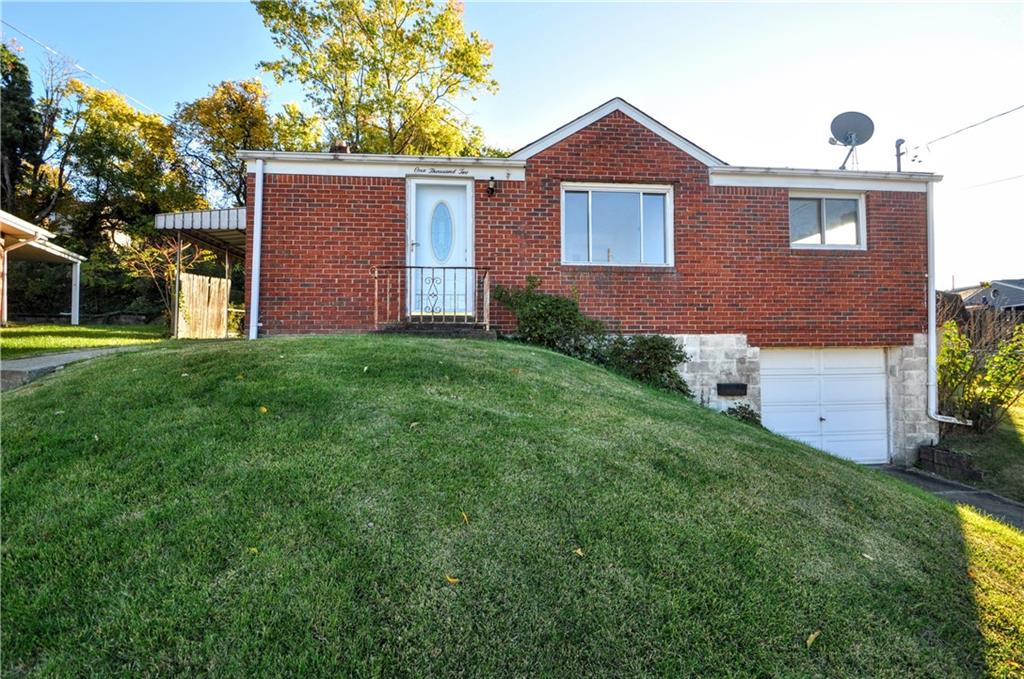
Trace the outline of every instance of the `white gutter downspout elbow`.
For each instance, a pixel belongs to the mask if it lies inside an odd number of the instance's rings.
[[[260,281],[262,238],[262,220],[264,169],[264,159],[256,159],[256,165],[253,216],[253,230],[251,270],[248,339],[254,340],[258,337],[259,321]]]
[[[964,421],[952,416],[938,414],[937,356],[938,352],[936,322],[937,324],[935,271],[933,198],[933,182],[929,181],[926,186],[927,236],[927,317],[927,416],[933,420],[943,423],[969,426],[973,423],[969,420]]]

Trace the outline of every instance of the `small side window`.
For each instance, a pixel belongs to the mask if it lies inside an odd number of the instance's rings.
[[[789,202],[790,243],[793,248],[811,248],[864,249],[863,197],[801,196],[791,196]]]

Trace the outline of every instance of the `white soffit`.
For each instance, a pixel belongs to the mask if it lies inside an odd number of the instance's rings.
[[[730,167],[709,168],[709,185],[715,186],[750,187],[848,191],[926,192],[929,183],[941,181],[941,176],[928,173],[878,172],[754,167]]]
[[[502,158],[410,156],[375,154],[301,153],[243,151],[237,155],[247,161],[247,172],[254,172],[256,159],[264,159],[264,173],[274,174],[401,178],[414,177],[459,178],[480,180],[525,181],[525,161]]]
[[[709,167],[726,166],[725,162],[709,153],[619,97],[618,96],[515,152],[510,158],[521,160],[525,160],[548,148],[605,117],[615,111],[619,111]]]

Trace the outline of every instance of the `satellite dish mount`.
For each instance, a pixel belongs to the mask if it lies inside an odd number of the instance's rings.
[[[844,171],[857,146],[867,142],[872,137],[874,130],[874,124],[868,116],[862,113],[852,111],[840,114],[834,118],[831,124],[832,136],[829,140],[829,144],[847,146],[849,150],[842,164],[839,169]]]

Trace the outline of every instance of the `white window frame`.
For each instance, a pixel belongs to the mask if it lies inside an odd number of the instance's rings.
[[[801,244],[790,242],[790,249],[825,250],[842,250],[863,251],[867,249],[866,229],[867,223],[865,194],[861,192],[837,191],[790,191],[787,200],[787,238],[790,238],[789,233],[790,224],[788,220],[790,199],[817,199],[822,200],[831,199],[858,200],[858,224],[857,235],[858,243],[853,245],[820,243],[814,244]],[[822,213],[821,218],[822,229],[824,227],[824,216]]]
[[[636,267],[662,269],[674,268],[674,215],[673,186],[668,184],[595,183],[565,182],[561,184],[560,207],[561,224],[560,235],[561,264],[565,266],[599,267]],[[640,223],[641,227],[640,246],[641,261],[643,257],[644,236],[643,231],[643,205],[642,194],[660,194],[665,196],[665,263],[648,263],[640,262],[630,263],[593,261],[592,242],[592,222],[591,207],[593,191],[633,193],[641,193],[640,208]],[[581,192],[588,191],[588,258],[588,262],[567,261],[565,249],[565,196],[567,192]]]

